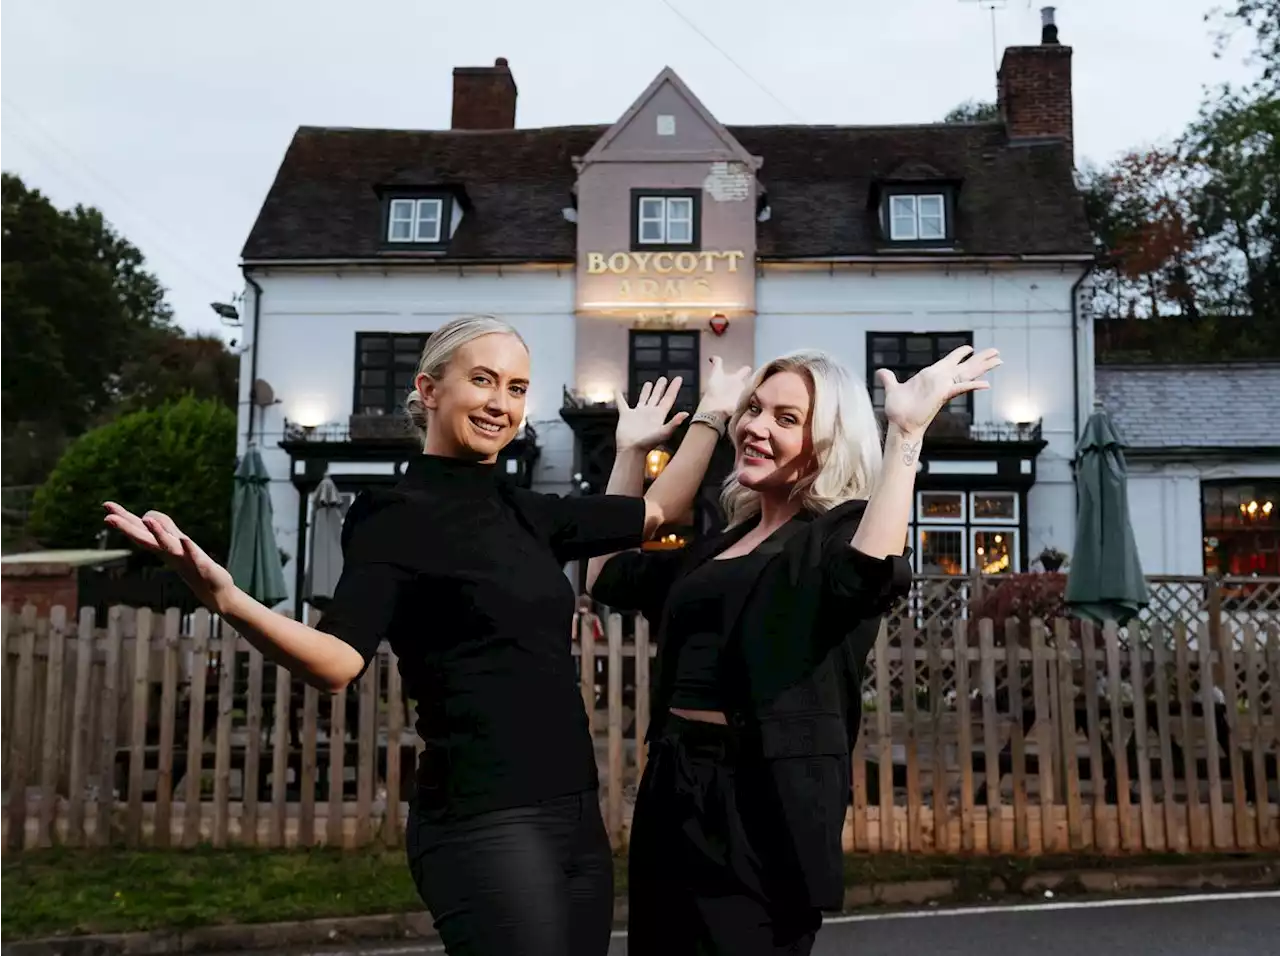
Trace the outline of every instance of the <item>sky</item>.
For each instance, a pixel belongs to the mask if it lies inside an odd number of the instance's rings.
[[[671,66],[720,120],[727,124],[811,123],[862,124],[934,122],[965,99],[994,99],[993,20],[997,46],[1039,43],[1040,0],[978,0],[471,0],[469,4],[423,0],[225,0],[207,4],[154,0],[7,0],[0,25],[0,165],[63,206],[93,204],[146,255],[184,329],[235,336],[220,326],[208,303],[228,300],[243,287],[238,256],[293,133],[299,125],[440,129],[450,126],[453,66],[489,65],[506,56],[519,88],[517,126],[610,123],[625,111],[664,66]],[[1062,42],[1073,46],[1077,158],[1103,163],[1133,148],[1169,141],[1195,116],[1204,86],[1250,78],[1243,39],[1218,60],[1204,15],[1216,0],[1058,0],[1057,16]]]

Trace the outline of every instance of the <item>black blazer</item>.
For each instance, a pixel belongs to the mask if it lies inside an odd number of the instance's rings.
[[[860,726],[862,672],[885,610],[910,588],[911,572],[906,556],[872,559],[849,546],[867,502],[849,502],[819,516],[803,512],[759,546],[770,558],[762,564],[751,587],[743,589],[725,608],[727,716],[748,750],[764,760],[774,786],[779,823],[791,837],[797,879],[810,906],[839,908],[843,900],[843,825],[851,797],[849,756]],[[608,559],[591,592],[596,599],[618,610],[638,610],[657,626],[658,653],[648,740],[660,735],[670,702],[678,646],[665,640],[667,594],[676,579],[732,545],[756,525],[753,521],[705,539],[680,552],[626,552]]]

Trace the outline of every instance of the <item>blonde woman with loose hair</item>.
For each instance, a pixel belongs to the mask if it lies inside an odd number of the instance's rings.
[[[681,448],[648,492],[561,498],[507,485],[495,462],[523,424],[530,381],[530,352],[514,328],[492,316],[465,316],[440,327],[424,349],[405,409],[422,436],[420,447],[395,489],[363,493],[350,508],[343,531],[344,568],[333,597],[316,629],[275,613],[239,590],[229,575],[164,515],[150,511],[140,518],[116,503],[107,503],[107,525],[168,561],[201,598],[265,655],[323,690],[338,691],[360,676],[384,639],[397,655],[407,696],[417,701],[417,730],[424,744],[412,791],[406,835],[410,871],[449,954],[472,956],[603,956],[609,946],[613,901],[611,850],[599,808],[595,756],[571,654],[570,628],[577,600],[562,565],[636,545],[690,505],[719,436],[712,423],[733,410],[749,369],[729,376],[714,361],[706,391]],[[687,415],[671,413],[681,382],[646,383],[633,407],[619,395],[616,439],[621,457],[641,456],[668,439]]]
[[[721,496],[728,527],[682,552],[630,552],[592,560],[587,578],[594,597],[617,610],[641,610],[656,630],[659,650],[647,738],[649,756],[637,796],[630,836],[628,952],[633,956],[693,956],[709,952],[742,956],[803,956],[811,952],[825,910],[842,906],[842,830],[850,795],[850,758],[860,722],[862,672],[884,611],[910,587],[911,571],[904,551],[916,471],[925,430],[940,408],[957,395],[989,387],[983,377],[1001,363],[994,349],[976,354],[966,346],[903,383],[882,369],[887,429],[883,439],[864,384],[826,353],[804,349],[766,363],[749,382],[725,427],[735,448],[735,464]],[[641,464],[619,457],[609,484],[612,493],[635,493],[641,488]]]
[[[736,443],[739,424],[747,413],[754,393],[765,381],[780,372],[793,372],[810,382],[813,395],[809,426],[812,437],[814,469],[796,480],[789,491],[805,510],[818,515],[850,500],[867,498],[879,473],[882,459],[881,432],[865,383],[857,379],[827,353],[815,350],[800,350],[775,359],[755,373],[729,423],[728,434]],[[760,493],[740,483],[736,469],[727,479],[720,501],[729,528],[749,520],[760,513]]]

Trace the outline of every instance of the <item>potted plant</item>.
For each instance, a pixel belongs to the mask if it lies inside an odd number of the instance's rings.
[[[1065,552],[1051,546],[1043,549],[1037,556],[1035,560],[1042,568],[1046,572],[1052,573],[1060,571],[1067,562],[1068,556]]]

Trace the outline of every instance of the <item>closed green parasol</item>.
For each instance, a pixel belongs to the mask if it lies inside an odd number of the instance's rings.
[[[1111,620],[1123,626],[1149,602],[1149,594],[1139,557],[1130,518],[1127,491],[1127,471],[1120,439],[1108,414],[1100,409],[1090,416],[1076,450],[1076,472],[1078,507],[1075,541],[1066,590],[1066,602],[1075,616],[1099,623]]]
[[[284,601],[288,595],[281,564],[281,556],[274,536],[272,507],[270,502],[269,477],[258,450],[251,447],[241,459],[235,475],[231,541],[227,566],[237,586],[252,597],[269,607]]]

